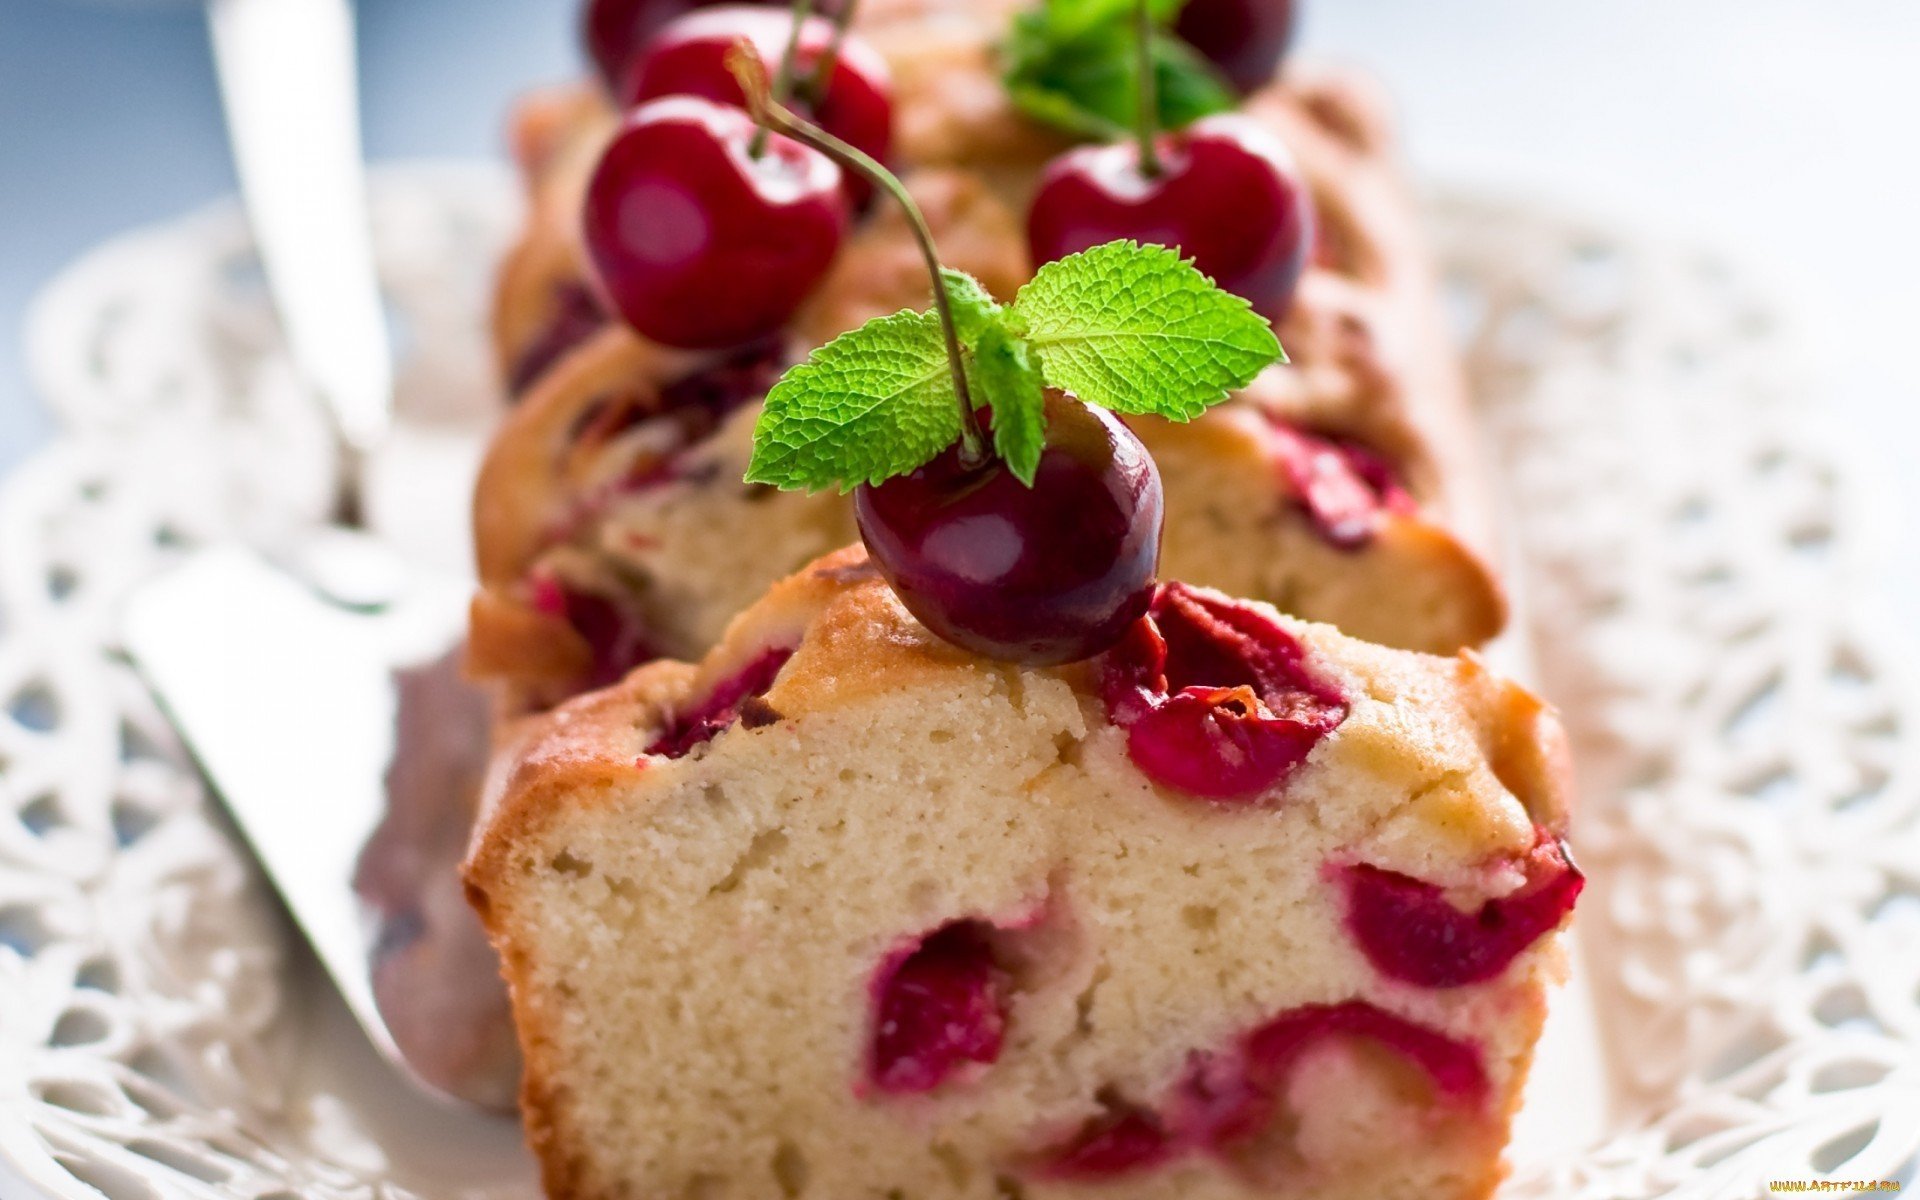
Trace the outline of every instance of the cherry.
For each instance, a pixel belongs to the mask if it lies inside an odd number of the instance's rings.
[[[868,1056],[868,1079],[874,1090],[895,1095],[930,1092],[969,1063],[990,1064],[998,1058],[1004,1039],[1010,979],[995,960],[991,937],[994,927],[976,919],[950,922],[891,956],[874,978],[872,992],[874,1013]]]
[[[746,112],[692,96],[675,96],[651,102],[629,113],[588,182],[584,214],[584,238],[602,292],[633,329],[662,343],[685,348],[720,348],[751,341],[779,330],[822,279],[839,249],[849,219],[840,170],[823,155],[782,137],[769,137],[758,158],[751,153],[757,128]]]
[[[508,380],[509,395],[517,399],[567,351],[582,343],[606,323],[607,317],[591,290],[575,279],[555,285],[550,296],[551,311],[546,323],[521,351],[512,364]]]
[[[1272,79],[1292,40],[1296,25],[1296,7],[1292,0],[1188,0],[1177,18],[1175,32],[1208,59],[1242,92],[1256,91]]]
[[[1162,1119],[1152,1110],[1115,1096],[1103,1098],[1103,1112],[1087,1121],[1072,1138],[1043,1156],[1038,1173],[1044,1178],[1093,1182],[1152,1168],[1169,1160],[1180,1149]]]
[[[1088,657],[1108,647],[1148,608],[1159,551],[1164,502],[1158,471],[1139,439],[1111,414],[1054,391],[1047,398],[1047,434],[1034,483],[1029,489],[997,459],[969,468],[956,446],[910,474],[855,489],[857,524],[873,560],[910,612],[941,638],[994,659],[1046,666]]]
[[[602,79],[610,89],[617,87],[637,53],[659,29],[686,13],[725,0],[589,0],[582,13],[582,36],[584,44]]]
[[[602,79],[610,90],[617,89],[635,57],[658,31],[681,16],[698,9],[741,0],[588,0],[582,15],[582,40]],[[840,11],[839,3],[824,3],[816,7],[829,14]],[[785,8],[784,0],[764,0],[770,4]]]
[[[765,651],[734,674],[715,685],[707,696],[686,711],[675,714],[667,726],[647,748],[646,753],[671,758],[682,757],[742,719],[749,701],[765,694],[794,652],[790,647],[777,647]]]
[[[1281,1113],[1291,1075],[1308,1052],[1328,1040],[1363,1041],[1390,1051],[1426,1076],[1438,1101],[1473,1110],[1483,1105],[1490,1085],[1479,1047],[1358,999],[1334,1003],[1306,1004],[1283,1010],[1222,1048],[1191,1052],[1185,1074],[1155,1106],[1142,1105],[1102,1090],[1102,1111],[1066,1140],[1054,1143],[1040,1155],[1034,1171],[1038,1177],[1093,1182],[1137,1174],[1199,1152],[1214,1155],[1243,1170],[1291,1137]]]
[[[1159,588],[1146,615],[1136,623],[1106,657],[1100,679],[1109,719],[1127,731],[1127,755],[1145,775],[1164,785],[1216,802],[1250,802],[1286,778],[1346,716],[1349,708],[1339,688],[1316,675],[1305,662],[1305,649],[1287,630],[1252,606],[1176,582]]]
[[[589,653],[587,670],[575,690],[593,690],[618,681],[634,668],[659,656],[654,639],[642,616],[627,603],[595,591],[576,588],[545,572],[537,572],[530,580],[532,606],[538,611],[561,620],[573,628],[585,642]]]
[[[1282,143],[1263,125],[1238,114],[1221,114],[1199,120],[1182,132],[1153,137],[1158,171],[1145,164],[1139,142],[1082,146],[1058,156],[1044,172],[1027,217],[1029,244],[1035,263],[1045,263],[1122,237],[1177,248],[1219,285],[1248,299],[1257,311],[1276,317],[1285,310],[1314,240],[1312,203],[1307,187]]]
[[[1271,453],[1296,501],[1323,539],[1341,550],[1357,550],[1369,544],[1390,513],[1410,513],[1415,505],[1388,459],[1354,443],[1315,434],[1276,417],[1268,420],[1267,435]]]
[[[765,62],[780,62],[792,31],[792,16],[780,10],[732,4],[693,13],[666,25],[641,51],[624,75],[615,95],[625,107],[668,95],[688,94],[744,109],[746,93],[725,63],[727,54],[741,40],[750,43]],[[796,109],[807,113],[819,126],[879,161],[889,157],[892,123],[891,81],[885,61],[864,40],[850,35],[841,43],[825,88],[816,93],[800,86]],[[796,78],[810,80],[837,38],[833,22],[812,16],[802,26],[795,62]],[[865,181],[849,175],[857,200],[872,190]]]
[[[1542,832],[1527,865],[1528,883],[1515,894],[1489,901],[1470,912],[1450,904],[1438,886],[1366,864],[1346,868],[1347,924],[1376,970],[1393,979],[1429,988],[1451,988],[1484,981],[1500,975],[1519,954],[1558,926],[1574,906],[1584,886],[1584,877],[1571,861],[1563,844]]]

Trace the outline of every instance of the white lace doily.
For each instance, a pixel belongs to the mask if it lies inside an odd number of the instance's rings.
[[[1582,955],[1602,1027],[1608,1133],[1584,1152],[1531,1158],[1522,1144],[1503,1200],[1759,1197],[1772,1179],[1896,1179],[1920,1150],[1920,809],[1908,661],[1863,608],[1832,455],[1814,440],[1807,395],[1771,314],[1718,265],[1525,207],[1459,198],[1438,205],[1438,232],[1505,494],[1545,689],[1564,709],[1577,745],[1585,801],[1576,836],[1593,884],[1580,910]],[[262,1200],[525,1195],[520,1176],[468,1188],[396,1151],[375,1092],[310,1077],[301,1061],[354,1055],[301,950],[112,640],[116,598],[191,543],[225,536],[269,541],[320,511],[326,486],[317,425],[283,363],[236,213],[225,210],[107,245],[63,276],[37,308],[28,343],[38,386],[67,431],[0,491],[0,1160],[60,1198]],[[416,427],[471,430],[493,402],[478,331],[488,272],[513,218],[510,183],[488,172],[408,168],[379,178],[374,196],[386,278],[404,334],[403,410]]]

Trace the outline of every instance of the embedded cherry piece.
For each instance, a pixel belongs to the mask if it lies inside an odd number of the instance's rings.
[[[518,397],[567,351],[585,341],[608,321],[608,315],[590,289],[578,280],[569,280],[554,286],[550,297],[551,311],[545,324],[514,361],[509,372],[508,387],[510,395]]]
[[[717,429],[731,413],[764,397],[777,379],[789,352],[784,339],[771,338],[733,350],[664,385],[654,395],[617,394],[601,398],[584,407],[568,432],[568,453],[578,472],[603,480],[597,456],[625,433],[644,424],[650,427],[643,446],[628,446],[635,458],[606,486],[584,494],[570,520],[559,523],[556,533],[564,537],[577,533],[582,522],[602,516],[609,499],[688,477],[684,467],[685,452]]]
[[[996,961],[992,944],[993,927],[982,920],[958,920],[943,926],[890,956],[871,984],[873,1015],[868,1060],[868,1082],[875,1091],[891,1094],[925,1093],[938,1087],[969,1063],[990,1064],[998,1058],[1004,1038],[1011,978]]]
[[[1330,1039],[1359,1039],[1383,1047],[1426,1075],[1437,1100],[1474,1110],[1484,1107],[1489,1084],[1479,1048],[1362,1000],[1308,1005],[1287,1009],[1220,1050],[1192,1053],[1184,1076],[1155,1107],[1102,1096],[1107,1110],[1066,1141],[1040,1154],[1036,1176],[1088,1181],[1137,1174],[1191,1153],[1210,1153],[1234,1163],[1272,1139],[1289,1078],[1309,1050]]]
[[[1584,886],[1584,876],[1572,862],[1562,842],[1543,831],[1527,864],[1527,883],[1516,893],[1486,902],[1476,910],[1464,910],[1450,903],[1440,888],[1411,877],[1361,863],[1344,869],[1348,927],[1375,968],[1392,979],[1429,988],[1455,988],[1496,978],[1526,949],[1556,928],[1572,910]]]
[[[1293,720],[1271,715],[1251,689],[1192,689],[1181,690],[1129,729],[1128,752],[1134,763],[1153,780],[1194,795],[1216,800],[1237,800],[1257,795],[1304,761],[1325,731],[1319,719]]]
[[[669,724],[646,749],[645,754],[672,758],[682,757],[698,746],[704,744],[739,720],[743,703],[766,694],[793,653],[791,648],[777,647],[768,650],[716,685],[707,696],[688,711],[677,713]]]
[[[543,571],[530,578],[532,608],[549,616],[559,618],[575,630],[587,644],[590,654],[590,666],[578,690],[591,690],[619,681],[631,670],[659,656],[653,636],[638,613],[617,600],[597,592],[574,587]]]
[[[743,346],[667,384],[661,391],[661,410],[670,413],[701,412],[717,422],[747,404],[761,400],[778,380],[785,366],[789,351],[784,339],[775,337]]]
[[[728,53],[742,40],[750,44],[766,64],[781,62],[792,30],[791,14],[773,9],[736,4],[697,11],[672,22],[649,41],[632,63],[615,94],[624,107],[671,95],[695,95],[730,107],[746,108],[746,95],[726,63]],[[792,107],[834,135],[882,162],[890,153],[892,130],[891,78],[885,60],[861,38],[850,34],[842,41],[823,89],[798,86]],[[796,80],[810,81],[836,40],[834,23],[812,16],[802,26],[796,57]],[[864,179],[847,177],[856,200],[863,199],[872,188]]]
[[[1282,143],[1265,126],[1238,114],[1221,114],[1201,119],[1180,132],[1156,138],[1161,172],[1149,178],[1143,171],[1139,145],[1132,141],[1075,148],[1054,159],[1043,174],[1028,215],[1029,244],[1035,263],[1044,263],[1121,238],[1175,247],[1221,287],[1245,297],[1258,312],[1275,318],[1285,311],[1314,239],[1311,193]]]
[[[1369,544],[1389,514],[1412,512],[1414,505],[1411,497],[1400,483],[1394,467],[1383,457],[1355,444],[1318,435],[1274,417],[1268,422],[1268,437],[1272,455],[1299,507],[1308,515],[1315,529],[1329,544],[1344,550],[1357,550]]]
[[[1105,1098],[1105,1111],[1093,1118],[1063,1146],[1043,1154],[1037,1173],[1042,1177],[1065,1180],[1095,1181],[1149,1169],[1167,1161],[1176,1153],[1176,1143],[1161,1119],[1151,1110],[1115,1097]]]
[[[587,186],[583,226],[585,243],[602,292],[633,329],[662,343],[685,348],[724,348],[766,337],[780,329],[821,281],[838,252],[849,217],[839,169],[825,155],[775,135],[756,159],[749,151],[757,128],[746,112],[690,96],[676,96],[650,102],[630,112],[603,154]]]
[[[1312,1045],[1332,1037],[1364,1038],[1391,1050],[1424,1072],[1442,1098],[1476,1106],[1485,1099],[1488,1081],[1479,1051],[1472,1045],[1361,1000],[1352,1000],[1340,1003],[1303,1005],[1289,1010],[1248,1034],[1241,1049],[1251,1087],[1270,1096],[1277,1094],[1295,1065]]]
[[[1242,93],[1254,91],[1271,81],[1293,38],[1297,13],[1293,0],[1187,0],[1175,23],[1175,33],[1214,63]]]
[[[1111,414],[1054,391],[1047,396],[1047,438],[1032,488],[1025,486],[997,458],[972,469],[963,466],[956,446],[916,471],[855,489],[855,518],[872,559],[909,611],[935,634],[963,648],[1002,661],[1046,666],[1086,658],[1112,645],[1147,608],[1157,565],[1164,499],[1158,470],[1138,438]]]
[[[1196,796],[1217,801],[1243,801],[1255,798],[1284,779],[1347,714],[1346,700],[1337,687],[1315,675],[1305,662],[1305,649],[1289,632],[1252,606],[1179,583],[1161,585],[1147,613],[1107,656],[1100,682],[1110,720],[1127,730],[1127,755],[1150,779]]]

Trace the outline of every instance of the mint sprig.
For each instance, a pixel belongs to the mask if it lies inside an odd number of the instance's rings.
[[[876,483],[919,467],[955,441],[961,429],[947,353],[937,318],[931,313],[905,311],[873,320],[817,349],[806,362],[790,370],[772,389],[756,425],[747,481],[814,490],[837,484],[842,492],[861,483]]]
[[[1245,299],[1218,287],[1168,247],[1119,240],[1043,266],[1019,294],[1011,315],[1043,363],[1046,382],[1115,412],[1189,420],[1223,398],[1227,389],[1243,385],[1284,354],[1268,322],[1254,313]]]
[[[1138,41],[1129,23],[1134,0],[1051,0],[1016,17],[1002,48],[1003,79],[1011,100],[1029,117],[1079,137],[1110,141],[1127,133],[1137,124],[1141,74]],[[1234,108],[1237,100],[1231,87],[1203,56],[1175,36],[1154,37],[1149,48],[1157,128],[1178,129],[1202,117]],[[1153,18],[1163,24],[1177,14],[1182,0],[1149,0]]]
[[[1221,290],[1172,250],[1121,240],[1045,265],[1006,307],[996,303],[975,281],[954,271],[941,273],[964,348],[967,387],[974,405],[991,411],[994,451],[1017,477],[1031,485],[1045,440],[1044,388],[1065,389],[1087,403],[1130,414],[1188,421],[1284,356],[1269,323],[1238,297]],[[790,371],[770,393],[758,423],[746,480],[787,489],[848,489],[915,470],[961,436],[960,408],[940,326],[932,314],[901,312],[837,337]]]

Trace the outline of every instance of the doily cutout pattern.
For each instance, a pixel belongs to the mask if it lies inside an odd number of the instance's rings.
[[[1588,1153],[1521,1170],[1502,1200],[1761,1197],[1770,1179],[1898,1179],[1920,1149],[1920,791],[1907,735],[1916,691],[1897,646],[1852,590],[1861,575],[1831,452],[1818,445],[1776,320],[1719,264],[1524,207],[1459,197],[1437,205],[1437,232],[1518,553],[1544,687],[1569,717],[1586,799],[1577,834],[1593,883],[1579,918],[1620,1097],[1611,1135]],[[0,489],[0,1159],[63,1199],[448,1200],[477,1194],[395,1177],[355,1129],[286,1083],[307,1020],[293,936],[173,736],[114,647],[114,605],[130,586],[199,541],[235,537],[271,544],[322,510],[327,476],[318,424],[284,363],[237,213],[228,208],[105,246],[61,277],[38,306],[28,341],[36,382],[66,431]],[[408,167],[376,179],[376,232],[406,358],[402,412],[417,423],[471,424],[494,400],[478,329],[488,271],[514,219],[511,184],[494,173]]]

